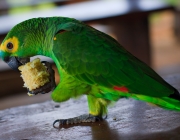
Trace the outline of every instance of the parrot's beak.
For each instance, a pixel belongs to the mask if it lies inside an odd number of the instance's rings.
[[[5,57],[4,60],[13,70],[18,71],[19,71],[18,68],[19,66],[23,65],[28,62],[30,62],[30,58],[20,58],[13,56],[11,57]]]

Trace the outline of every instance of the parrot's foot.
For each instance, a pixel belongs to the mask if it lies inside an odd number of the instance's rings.
[[[66,119],[59,119],[54,121],[53,126],[55,128],[59,128],[64,125],[74,124],[83,123],[90,122],[94,122],[103,120],[103,118],[99,116],[94,116],[90,114],[85,114],[77,117]],[[59,123],[59,127],[54,126],[56,125],[54,124]]]

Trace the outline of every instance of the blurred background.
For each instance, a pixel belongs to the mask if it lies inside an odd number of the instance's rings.
[[[162,76],[180,72],[180,0],[93,0],[89,1],[87,0],[46,0],[0,0],[0,41],[2,42],[5,36],[12,27],[22,21],[35,17],[42,17],[61,16],[72,17],[82,21],[110,35],[119,41],[127,50],[146,63]],[[12,107],[28,104],[42,102],[50,99],[50,93],[43,95],[37,95],[32,97],[28,97],[26,89],[23,88],[23,82],[20,77],[20,73],[12,71],[1,59],[0,61],[0,110]],[[59,78],[55,65],[52,65],[56,72],[56,81],[58,84]],[[52,60],[42,57],[40,58],[50,61]]]

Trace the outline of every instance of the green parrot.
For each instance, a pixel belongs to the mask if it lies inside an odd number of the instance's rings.
[[[114,39],[108,35],[93,28],[76,19],[65,17],[49,17],[47,18],[35,18],[24,21],[14,26],[4,39],[0,47],[0,57],[13,69],[17,70],[19,66],[29,61],[29,58],[36,55],[43,55],[52,58],[56,65],[60,76],[60,82],[53,91],[51,95],[52,99],[56,102],[63,102],[73,97],[77,97],[82,95],[86,95],[89,109],[89,113],[74,118],[58,119],[54,121],[53,126],[57,123],[61,126],[68,124],[87,122],[93,122],[103,120],[103,116],[106,116],[107,112],[107,107],[112,101],[116,101],[122,97],[132,98],[155,104],[166,109],[176,110],[180,110],[180,95],[178,91],[160,77],[157,73],[144,63],[131,54],[126,50]]]

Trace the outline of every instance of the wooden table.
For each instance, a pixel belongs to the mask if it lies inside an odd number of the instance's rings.
[[[0,111],[0,139],[4,140],[8,139],[15,140],[27,140],[31,139],[42,140],[42,139],[46,140],[53,139],[51,140],[63,139],[67,140],[71,139],[76,140],[90,140],[111,139],[115,140],[124,139],[128,139],[139,140],[144,139],[155,140],[180,139],[180,112],[166,110],[161,108],[149,105],[143,102],[130,99],[121,99],[113,106],[109,107],[109,113],[108,117],[105,121],[74,126],[63,128],[59,130],[53,128],[52,124],[55,119],[73,117],[87,112],[87,103],[85,98],[82,98],[78,100],[70,100],[67,102],[59,104],[55,103],[52,101],[47,101],[43,103],[35,104],[8,109]],[[167,81],[173,85],[180,91],[180,74],[174,74],[164,77]]]

